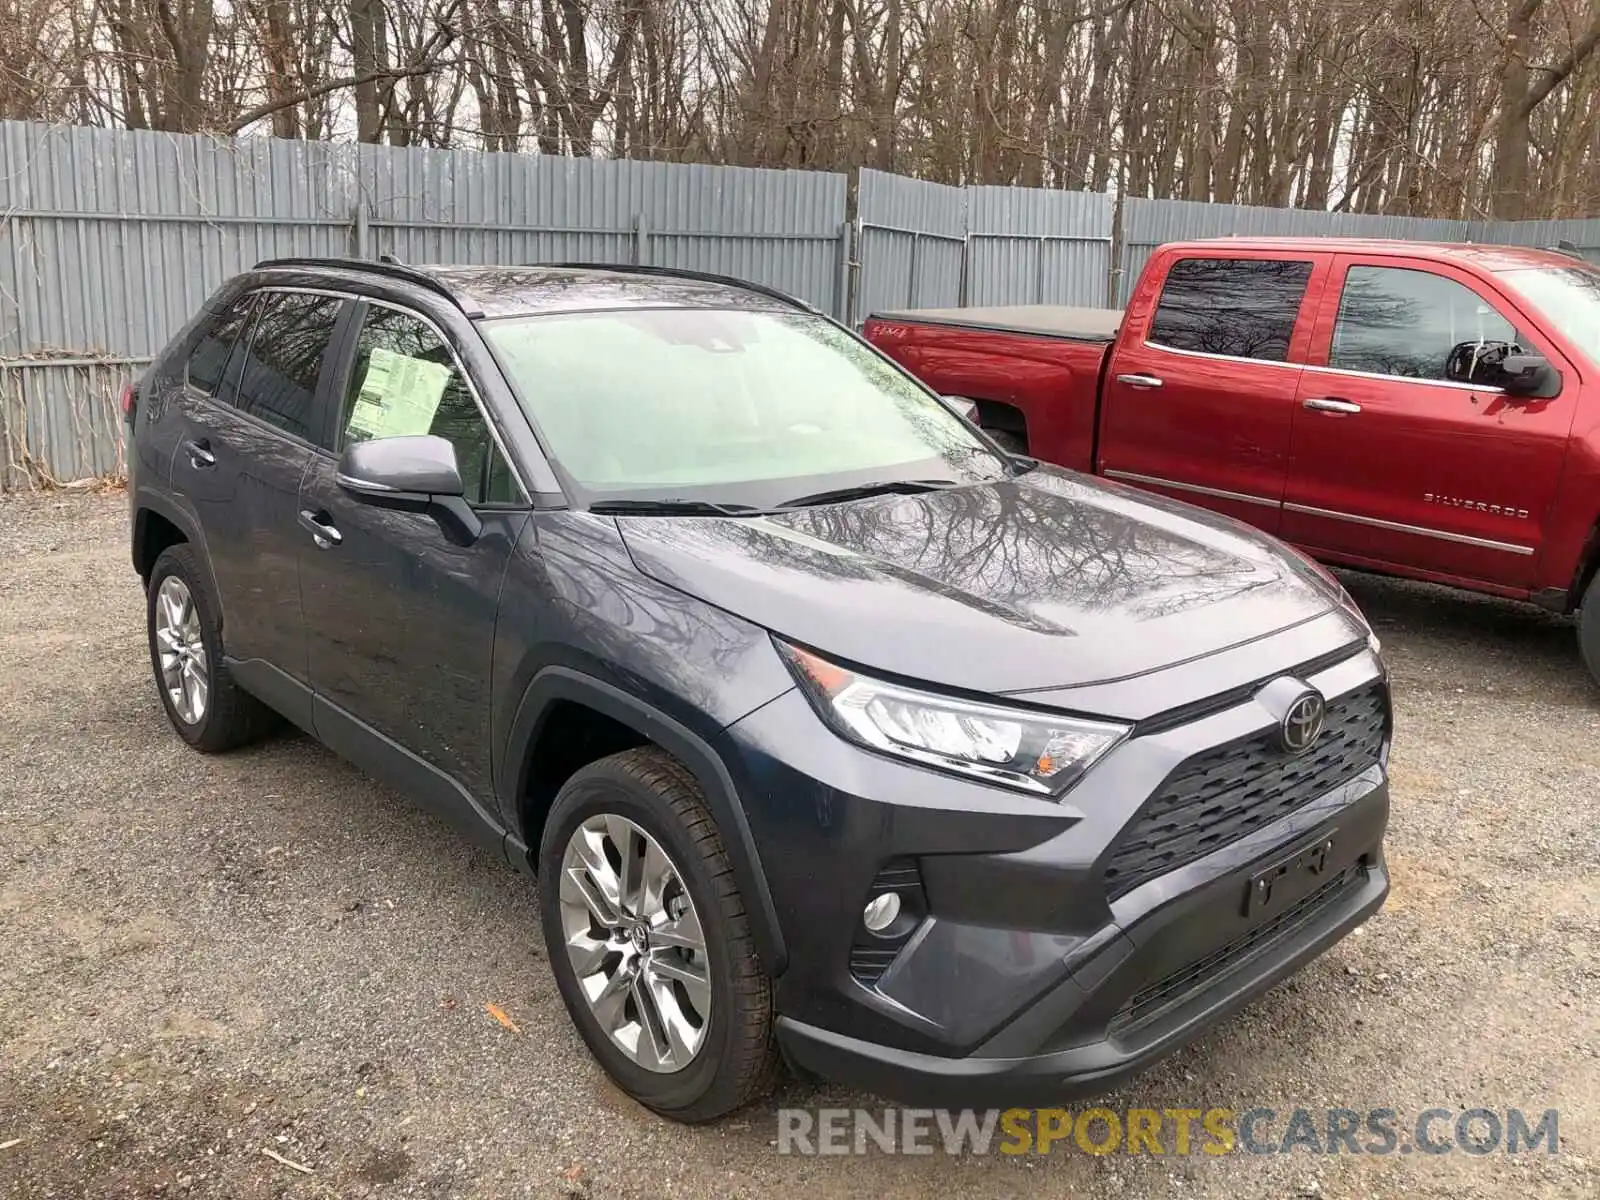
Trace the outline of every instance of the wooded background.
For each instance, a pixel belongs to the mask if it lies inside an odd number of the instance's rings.
[[[835,169],[869,166],[936,181],[1115,191],[1128,195],[1454,218],[1584,216],[1600,212],[1600,0],[0,0],[0,117],[159,130],[698,162]]]

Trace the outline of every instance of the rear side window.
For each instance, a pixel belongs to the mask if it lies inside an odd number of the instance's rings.
[[[249,293],[238,298],[217,315],[200,336],[190,355],[187,366],[188,381],[192,387],[213,396],[225,377],[231,352],[246,324],[256,299],[256,293]]]
[[[1474,347],[1488,341],[1522,343],[1514,326],[1467,286],[1443,276],[1416,269],[1353,265],[1347,271],[1329,355],[1329,367],[1366,373],[1432,380],[1452,380],[1449,368],[1453,352],[1464,345]]]
[[[372,304],[364,318],[341,415],[339,449],[352,442],[388,437],[429,434],[451,441],[469,503],[520,503],[522,494],[451,351],[431,325],[415,315]]]
[[[1312,267],[1312,262],[1262,259],[1211,259],[1190,258],[1174,261],[1165,282],[1148,340],[1169,348],[1248,359],[1284,362]]]
[[[239,409],[300,438],[314,441],[321,426],[314,404],[318,380],[343,300],[337,298],[298,293],[266,292],[263,296],[233,401]]]

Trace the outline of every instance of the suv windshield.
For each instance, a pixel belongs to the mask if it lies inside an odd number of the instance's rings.
[[[1498,273],[1499,277],[1534,305],[1556,329],[1583,352],[1593,363],[1600,364],[1600,271],[1591,265],[1567,267],[1518,268]]]
[[[904,480],[967,484],[1005,477],[1008,465],[986,448],[965,422],[892,365],[828,320],[806,313],[693,309],[646,309],[486,320],[481,326],[549,451],[591,497],[698,500],[765,507],[830,490]]]

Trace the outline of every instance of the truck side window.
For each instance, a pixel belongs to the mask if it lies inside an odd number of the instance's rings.
[[[1453,350],[1463,343],[1502,342],[1520,344],[1516,329],[1471,289],[1451,279],[1426,271],[1407,268],[1353,265],[1347,271],[1327,365],[1342,370],[1429,380],[1448,380],[1447,366]]]
[[[1147,341],[1174,349],[1249,359],[1284,361],[1312,268],[1312,262],[1263,259],[1210,259],[1191,258],[1174,261],[1167,276]]]

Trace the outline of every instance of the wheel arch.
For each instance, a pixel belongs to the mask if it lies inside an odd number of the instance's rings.
[[[736,881],[746,899],[758,953],[768,974],[775,978],[787,964],[787,951],[762,863],[736,784],[721,755],[699,734],[649,703],[603,680],[566,666],[551,665],[534,675],[513,718],[505,760],[507,777],[502,789],[502,804],[514,830],[508,834],[507,855],[515,864],[533,868],[546,810],[535,812],[525,810],[534,768],[533,753],[548,720],[564,704],[577,703],[637,733],[642,740],[672,754],[689,769],[704,793],[705,804],[725,838]]]

